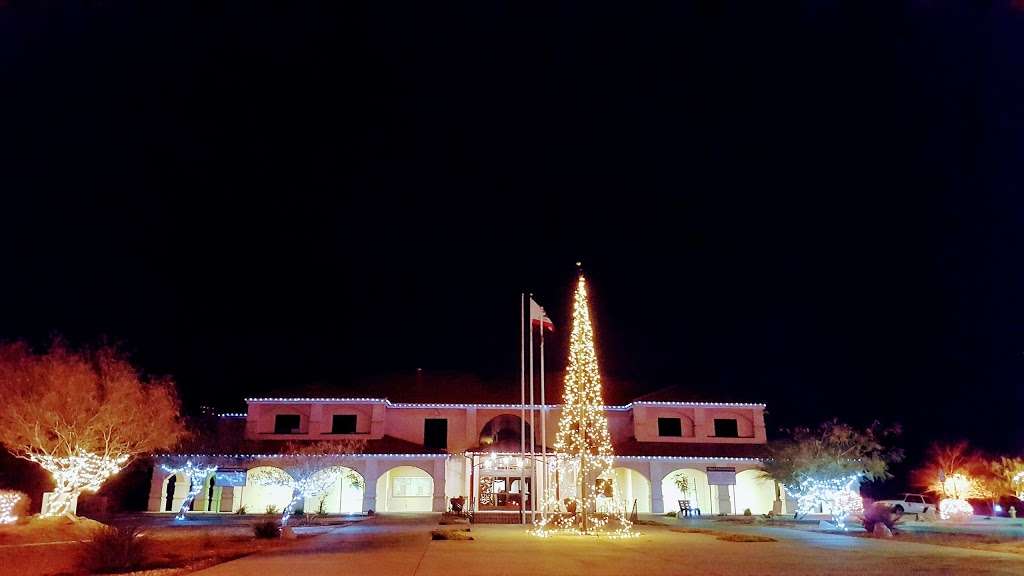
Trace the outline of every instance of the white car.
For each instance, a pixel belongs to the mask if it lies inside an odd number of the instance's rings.
[[[876,501],[876,504],[880,504],[887,507],[897,514],[911,513],[912,514],[925,514],[934,510],[934,505],[928,502],[923,495],[907,493],[896,499]]]

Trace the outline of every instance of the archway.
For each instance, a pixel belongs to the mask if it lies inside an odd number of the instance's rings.
[[[417,467],[409,466],[398,466],[387,471],[377,479],[376,490],[378,511],[385,512],[431,512],[433,507],[433,478],[425,471]]]
[[[193,510],[198,511],[220,512],[221,502],[223,487],[217,485],[216,481],[215,474],[211,474],[207,478],[204,484],[202,491],[198,493],[193,504]]]
[[[664,500],[665,511],[679,511],[678,500],[689,500],[692,506],[701,508],[701,514],[708,515],[718,511],[712,510],[710,489],[706,473],[700,470],[688,468],[674,470],[663,478],[661,487]],[[677,480],[685,477],[687,486],[685,491],[681,490]]]
[[[521,448],[522,432],[525,428],[525,437],[529,443],[531,429],[528,423],[523,423],[519,416],[511,414],[501,414],[489,420],[480,431],[479,444],[481,448],[496,452],[519,452]]]
[[[632,511],[634,502],[636,502],[638,513],[651,513],[651,492],[650,481],[641,473],[631,468],[618,467],[613,469],[616,490],[618,490],[617,499],[621,501],[627,514]]]
[[[316,473],[337,474],[336,479],[327,493],[320,497],[305,500],[303,509],[308,513],[344,514],[353,514],[362,512],[363,497],[365,486],[365,481],[362,475],[350,468],[342,466],[333,466]]]
[[[183,473],[174,473],[167,476],[163,481],[161,495],[161,510],[165,512],[177,512],[189,489],[189,481]]]
[[[750,509],[753,514],[765,514],[772,511],[776,495],[775,488],[775,482],[771,479],[761,478],[762,470],[745,470],[737,473],[735,490],[736,500],[736,510],[741,513],[746,509]]]
[[[263,466],[249,469],[246,474],[246,483],[242,491],[241,506],[245,508],[246,513],[253,514],[266,514],[271,507],[279,513],[283,511],[290,501],[292,496],[292,488],[285,486],[265,486],[253,481],[254,472],[266,468],[281,470],[274,467]]]

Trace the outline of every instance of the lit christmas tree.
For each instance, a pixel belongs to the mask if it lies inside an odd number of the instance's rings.
[[[557,531],[580,534],[603,533],[612,536],[635,536],[625,513],[625,507],[617,495],[612,468],[614,456],[603,406],[602,389],[589,310],[585,278],[581,272],[578,281],[575,296],[568,365],[565,378],[564,399],[555,445],[556,455],[549,475],[556,479],[557,487],[549,483],[546,491],[543,518],[536,523],[534,534],[545,536]]]

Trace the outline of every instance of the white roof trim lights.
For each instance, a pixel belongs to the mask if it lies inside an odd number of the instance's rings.
[[[265,398],[245,398],[246,403],[339,403],[343,404],[362,403],[374,403],[383,404],[391,408],[406,409],[464,408],[503,409],[519,409],[521,404],[428,403],[393,403],[385,398],[379,398],[301,397],[297,398],[279,397],[267,397]],[[765,408],[767,404],[759,403],[688,402],[658,401],[634,401],[624,405],[605,405],[602,409],[616,411],[628,410],[640,406],[671,407],[717,407],[748,408]],[[558,408],[561,404],[548,404],[548,408]],[[237,414],[225,414],[221,416],[234,416]]]

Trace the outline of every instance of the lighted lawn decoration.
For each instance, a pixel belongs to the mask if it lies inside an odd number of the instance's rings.
[[[602,386],[594,344],[585,279],[581,272],[576,287],[568,366],[565,377],[564,400],[555,445],[557,455],[551,465],[557,470],[557,477],[563,479],[560,491],[562,502],[556,497],[554,487],[548,487],[540,520],[536,521],[533,534],[546,536],[559,531],[576,534],[603,534],[620,537],[634,535],[624,507],[616,496],[612,466],[614,457],[603,407]],[[561,513],[563,504],[565,511],[574,509],[576,513]],[[604,510],[599,512],[599,502]]]
[[[9,524],[17,521],[18,517],[14,512],[16,507],[23,497],[22,493],[16,491],[6,490],[0,490],[0,524]]]
[[[836,420],[822,423],[817,429],[797,428],[790,431],[790,438],[774,442],[769,446],[770,458],[765,461],[765,475],[781,483],[789,495],[796,499],[798,514],[817,513],[828,509],[833,523],[841,529],[845,529],[847,519],[863,511],[863,502],[859,492],[859,483],[863,480],[889,479],[888,464],[902,459],[902,450],[886,446],[892,438],[899,434],[899,427],[884,428],[877,422],[862,430]]]
[[[198,461],[194,463],[192,458],[186,457],[183,464],[180,458],[172,458],[170,462],[161,464],[161,470],[171,474],[182,474],[189,482],[189,489],[175,518],[177,520],[184,520],[196,497],[204,488],[208,479],[215,473],[218,468],[216,464],[205,464]]]
[[[13,455],[36,463],[49,472],[55,485],[54,493],[41,510],[41,516],[72,516],[78,497],[83,491],[97,491],[109,477],[122,469],[136,455],[174,446],[183,433],[176,394],[172,383],[166,379],[144,379],[126,359],[109,347],[87,352],[74,352],[57,343],[45,354],[36,354],[24,343],[0,344],[0,395],[5,401],[0,406],[0,441]]]
[[[298,503],[306,499],[315,500],[323,498],[340,479],[345,478],[359,482],[358,477],[341,464],[363,449],[364,441],[340,440],[290,448],[283,464],[287,467],[287,471],[273,467],[261,467],[249,472],[252,483],[263,486],[279,486],[291,489],[292,495],[290,500],[284,508],[280,522],[282,527],[286,526]]]

